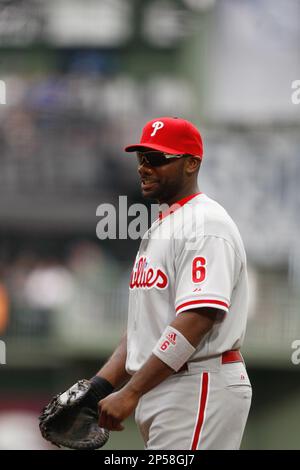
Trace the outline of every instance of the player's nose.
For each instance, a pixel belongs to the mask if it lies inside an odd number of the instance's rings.
[[[153,169],[148,163],[144,162],[141,164],[139,164],[138,168],[138,172],[141,178],[148,176],[153,174]]]

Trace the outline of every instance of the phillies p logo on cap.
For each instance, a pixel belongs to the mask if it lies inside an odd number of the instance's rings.
[[[164,127],[164,123],[160,121],[155,121],[152,125],[152,126],[154,129],[155,130],[151,133],[150,137],[151,135],[151,137],[155,135],[158,130],[163,128]]]

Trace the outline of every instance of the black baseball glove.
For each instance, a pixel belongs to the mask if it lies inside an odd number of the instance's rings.
[[[113,386],[106,380],[100,377],[96,376],[90,381],[86,380],[80,380],[65,392],[55,396],[43,410],[39,418],[39,425],[42,436],[56,446],[80,450],[92,450],[100,448],[106,443],[109,437],[109,431],[98,426],[98,402],[113,391]]]

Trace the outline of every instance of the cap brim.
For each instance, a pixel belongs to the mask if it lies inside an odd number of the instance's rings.
[[[125,152],[148,151],[146,150],[155,150],[171,154],[179,154],[184,152],[179,152],[178,149],[174,149],[158,145],[152,144],[147,145],[143,144],[132,144],[134,145],[127,146],[124,148]]]

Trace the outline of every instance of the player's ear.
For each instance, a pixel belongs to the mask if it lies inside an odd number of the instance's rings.
[[[198,172],[200,168],[201,162],[202,161],[198,158],[191,156],[190,156],[186,158],[185,165],[186,174],[191,175]]]

